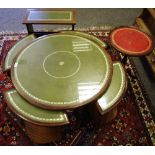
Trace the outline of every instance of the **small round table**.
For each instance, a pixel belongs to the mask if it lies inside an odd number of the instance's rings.
[[[69,34],[58,33],[56,34],[49,35],[38,38],[21,51],[19,55],[16,58],[12,66],[11,71],[11,76],[15,87],[20,95],[24,97],[26,100],[35,105],[47,109],[54,109],[58,110],[69,109],[79,107],[98,99],[106,90],[110,83],[112,75],[112,64],[111,59],[106,50],[94,42],[93,43],[93,39],[86,38],[75,34]]]
[[[153,42],[150,36],[144,32],[134,27],[121,27],[114,29],[110,34],[110,39],[112,46],[118,50],[119,51],[127,55],[134,56],[141,56],[149,54],[153,49]]]

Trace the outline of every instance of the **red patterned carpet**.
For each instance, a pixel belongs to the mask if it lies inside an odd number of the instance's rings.
[[[63,137],[61,141],[55,143],[47,144],[45,145],[109,145],[135,145],[139,146],[144,145],[155,145],[155,123],[152,116],[151,111],[152,111],[150,101],[147,96],[138,76],[136,70],[132,61],[128,59],[126,67],[125,67],[128,72],[128,88],[124,98],[122,100],[118,105],[118,113],[116,118],[112,121],[108,123],[102,128],[96,128],[94,124],[89,117],[89,115],[86,111],[81,113],[80,118],[77,110],[68,112],[69,117],[71,122],[66,128]],[[32,143],[25,133],[23,121],[9,110],[3,98],[3,92],[13,87],[10,77],[7,73],[2,73],[2,66],[5,57],[9,49],[20,39],[26,35],[24,34],[5,34],[0,36],[0,145],[37,145],[37,144]],[[109,30],[105,31],[92,31],[88,32],[98,37],[102,40],[108,42]],[[119,53],[112,48],[109,48],[108,50],[113,60],[119,60],[120,58]]]

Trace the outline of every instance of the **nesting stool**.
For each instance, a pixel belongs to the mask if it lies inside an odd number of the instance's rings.
[[[121,27],[114,29],[110,34],[110,41],[112,46],[120,52],[124,54],[124,59],[123,57],[122,62],[126,63],[127,59],[127,55],[130,56],[141,56],[148,55],[151,51],[152,53],[153,47],[153,43],[152,39],[149,35],[142,31],[137,28],[133,27]]]
[[[34,34],[30,34],[32,35],[29,35],[19,41],[11,48],[6,57],[5,60],[3,68],[4,71],[6,71],[10,70],[12,64],[14,59],[19,52],[22,51],[23,47],[24,48],[36,38]]]
[[[115,117],[117,113],[117,105],[123,97],[126,91],[127,87],[127,81],[126,74],[124,70],[124,68],[120,62],[115,62],[113,65],[113,73],[112,80],[110,84],[110,85],[107,90],[104,94],[95,104],[93,103],[91,104],[89,108],[90,108],[90,113],[93,119],[98,126],[100,126],[110,121],[115,118]]]
[[[28,135],[31,140],[36,143],[48,143],[52,141],[60,140],[63,132],[64,125],[68,124],[70,122],[69,121],[65,112],[61,111],[56,111],[48,110],[37,107],[30,104],[18,94],[16,90],[12,90],[4,93],[5,101],[6,99],[7,104],[11,110],[24,120],[25,124],[25,128]]]

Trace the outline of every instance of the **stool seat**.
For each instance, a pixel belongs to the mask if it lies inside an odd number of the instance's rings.
[[[123,26],[125,27],[120,27],[113,30],[112,31],[110,34],[110,39],[112,46],[118,50],[118,51],[123,53],[127,55],[134,56],[141,56],[149,54],[153,49],[153,43],[152,39],[149,35],[142,31],[134,27],[127,27]]]
[[[115,62],[113,65],[113,73],[112,80],[109,87],[102,97],[96,102],[96,105],[101,115],[103,115],[108,112],[116,106],[121,99],[122,99],[127,87],[127,80],[126,75],[124,69],[124,68],[120,62]]]
[[[96,43],[100,46],[104,48],[108,47],[107,46],[107,44],[101,40],[96,37],[85,32],[76,31],[72,31],[66,30],[67,31],[63,30],[65,31],[61,31],[61,33],[66,34],[71,34],[75,35],[75,34],[79,36],[84,37],[88,39],[90,39]]]
[[[55,111],[43,109],[32,105],[24,99],[18,94],[16,90],[11,90],[4,93],[5,98],[8,105],[12,111],[25,120],[32,123],[40,125],[49,126],[58,126],[66,124],[70,123],[65,112],[61,111]]]
[[[5,59],[4,65],[3,69],[4,67],[4,71],[6,71],[10,70],[12,64],[14,59],[19,52],[24,48],[31,42],[36,38],[34,34],[30,34],[32,35],[29,35],[17,42],[9,51]]]

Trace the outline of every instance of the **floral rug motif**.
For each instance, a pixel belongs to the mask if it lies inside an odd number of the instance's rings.
[[[68,115],[71,123],[65,128],[64,135],[61,141],[53,143],[47,144],[45,145],[78,145],[82,146],[87,145],[99,145],[97,146],[106,145],[110,146],[115,145],[135,145],[139,146],[146,145],[155,145],[155,123],[153,119],[151,104],[138,75],[135,68],[132,60],[128,58],[125,68],[127,72],[128,78],[128,88],[124,97],[118,105],[118,112],[116,118],[101,128],[96,128],[93,122],[89,117],[89,114],[86,109],[80,113],[80,118],[79,115],[79,111],[68,111]],[[13,88],[13,85],[11,81],[9,73],[3,73],[2,69],[5,58],[9,50],[15,43],[27,34],[4,34],[0,36],[0,145],[38,145],[31,142],[31,141],[26,134],[24,127],[23,120],[21,119],[8,108],[6,103],[3,97],[3,92]],[[108,43],[109,41],[109,30],[95,30],[91,31],[86,32],[96,36],[102,40]],[[107,49],[111,56],[112,60],[120,60],[122,56],[116,50],[111,47]]]

